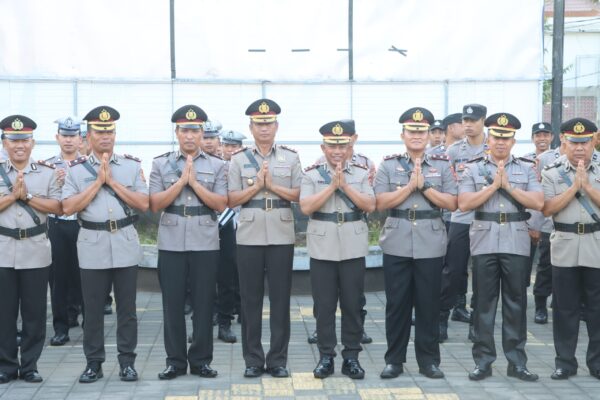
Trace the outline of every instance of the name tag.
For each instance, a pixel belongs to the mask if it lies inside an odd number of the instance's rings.
[[[84,178],[84,182],[89,182],[97,180],[95,179],[97,178],[91,176],[89,177]]]
[[[441,173],[430,173],[423,176],[427,177],[441,177]]]

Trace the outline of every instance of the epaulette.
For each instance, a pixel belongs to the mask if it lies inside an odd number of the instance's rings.
[[[552,169],[550,168],[555,168],[561,165],[563,163],[559,161],[557,161],[553,163],[545,166],[544,169],[545,170]]]
[[[163,157],[167,156],[171,154],[170,150],[169,152],[164,153],[153,158],[156,159],[162,157]]]
[[[363,164],[361,164],[353,162],[352,164],[351,162],[351,165],[367,170],[368,170],[368,169],[367,165]]]
[[[433,153],[435,154],[430,154],[428,155],[430,159],[435,160],[450,161],[450,158],[445,154],[437,153]]]
[[[52,169],[55,169],[56,167],[55,165],[44,160],[38,160],[37,163],[38,165],[42,165]]]
[[[141,159],[136,157],[132,155],[126,154],[124,154],[123,157],[127,159],[134,160],[132,161],[140,162],[140,164],[142,160]]]
[[[232,156],[241,152],[242,152],[249,148],[246,146],[242,146],[241,148],[233,152],[232,151]]]
[[[279,145],[279,147],[290,151],[294,153],[297,153],[297,150],[292,148],[285,145]]]
[[[223,158],[215,154],[209,153],[205,153],[208,154],[210,156],[211,156],[220,160],[224,160]]]
[[[447,149],[450,149],[451,147],[458,146],[458,145],[463,143],[464,139],[460,139],[462,140],[459,140],[455,142],[454,142],[448,146],[447,145]]]
[[[388,155],[389,156],[384,156],[384,161],[387,161],[388,160],[397,158],[401,156],[401,154],[397,153],[396,154]]]
[[[530,163],[534,163],[535,165],[535,160],[529,159],[531,158],[523,157],[517,157],[518,160],[523,161]]]
[[[486,158],[484,157],[486,156],[481,156],[479,157],[478,157],[468,160],[467,163],[472,163],[480,161]]]
[[[314,164],[309,166],[304,169],[304,172],[307,172],[316,168],[321,165],[320,163],[316,163]]]
[[[87,161],[87,157],[86,156],[82,156],[78,158],[73,160],[68,163],[69,167],[71,167],[75,166],[79,164],[81,164]]]

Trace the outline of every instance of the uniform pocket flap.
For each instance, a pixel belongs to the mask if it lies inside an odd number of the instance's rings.
[[[474,221],[471,226],[471,230],[477,231],[481,231],[490,230],[491,228],[491,221]]]
[[[400,221],[396,218],[387,217],[384,226],[386,228],[390,228],[394,229],[398,228],[399,224]]]
[[[322,236],[324,236],[326,232],[326,227],[322,224],[310,224],[307,229],[307,234]]]

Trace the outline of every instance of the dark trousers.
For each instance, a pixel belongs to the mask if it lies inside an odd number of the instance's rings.
[[[452,309],[456,303],[457,295],[464,295],[467,293],[468,281],[468,264],[470,253],[469,224],[455,223],[451,222],[448,233],[448,241],[447,250],[442,271],[440,309],[446,311]]]
[[[580,321],[581,294],[584,293],[587,300],[587,317],[586,321],[589,340],[586,356],[586,363],[589,368],[595,370],[600,369],[600,269],[585,267],[554,267],[552,268],[553,300],[553,332],[556,355],[555,362],[556,368],[562,368],[569,371],[577,371],[578,363],[575,357]]]
[[[329,261],[310,258],[310,274],[312,293],[316,314],[318,346],[320,355],[336,357],[335,347],[337,343],[336,330],[336,313],[339,298],[341,312],[341,340],[344,347],[342,354],[343,359],[358,358],[358,354],[362,349],[360,342],[362,334],[361,302],[359,294],[364,294],[364,279],[366,267],[365,257],[340,261]]]
[[[536,271],[536,277],[533,290],[533,295],[547,298],[552,294],[552,270],[550,250],[550,240],[549,242],[550,233],[541,232],[541,236],[538,243],[539,259]]]
[[[477,286],[476,301],[477,306],[473,314],[473,321],[475,336],[472,352],[475,363],[482,368],[487,369],[496,359],[496,354],[494,338],[494,329],[497,306],[500,290],[502,295],[502,344],[504,353],[508,361],[515,366],[525,366],[527,362],[527,357],[524,350],[527,332],[526,321],[527,298],[525,280],[528,268],[529,257],[503,253],[497,253],[473,256],[473,275]]]
[[[0,371],[11,375],[16,373],[20,369],[21,373],[37,370],[37,362],[44,346],[46,330],[47,290],[49,274],[49,267],[32,269],[16,270],[12,268],[0,268],[0,301],[2,308],[0,315]],[[20,364],[19,361],[16,340],[19,309],[21,314],[22,324],[20,355]]]
[[[217,283],[216,308],[219,324],[230,324],[233,317],[236,300],[236,295],[239,296],[239,286],[235,282],[237,278],[236,235],[235,225],[232,220],[219,230],[220,246],[218,265]]]
[[[217,273],[219,251],[198,251],[176,252],[159,250],[158,261],[158,271],[159,281],[162,293],[164,328],[164,342],[167,355],[166,364],[182,369],[186,369],[188,362],[191,367],[198,367],[212,362],[213,352],[212,304]],[[192,319],[193,331],[193,339],[188,351],[184,310],[186,291],[186,286],[190,286],[191,302],[194,312]]]
[[[241,332],[243,356],[247,367],[251,366],[262,367],[266,364],[267,368],[286,366],[290,333],[290,300],[294,245],[279,245],[259,246],[237,245],[238,269],[240,286],[242,321],[242,328]],[[266,360],[261,342],[263,301],[265,275],[269,289],[270,313],[270,347]]]
[[[416,358],[419,367],[425,367],[433,364],[440,365],[438,318],[440,310],[439,295],[443,258],[416,259],[389,255],[384,253],[383,260],[386,300],[386,335],[388,347],[385,356],[385,364],[401,364],[406,362],[407,345],[409,341],[411,326],[412,308],[415,307],[415,332],[414,339]]]
[[[76,319],[81,309],[81,284],[76,244],[79,230],[79,223],[75,220],[63,220],[56,218],[49,218],[48,222],[49,228],[48,234],[52,249],[52,262],[50,270],[50,282],[53,323],[55,334],[69,334],[69,319]]]
[[[133,365],[136,357],[135,349],[137,345],[136,285],[137,275],[137,266],[123,268],[101,269],[80,269],[85,316],[83,347],[85,356],[88,363],[94,362],[103,363],[105,359],[104,336],[104,315],[103,311],[106,298],[113,284],[117,316],[117,341],[118,359],[121,366]]]
[[[360,315],[361,319],[362,331],[364,331],[364,325],[367,313],[368,313],[366,309],[365,310],[366,302],[366,297],[363,290],[360,296]],[[316,321],[317,317],[317,309],[316,304],[313,304],[313,316]]]

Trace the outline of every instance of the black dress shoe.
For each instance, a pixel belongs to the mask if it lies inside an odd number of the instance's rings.
[[[187,368],[178,368],[172,365],[168,365],[163,371],[158,374],[158,378],[161,380],[170,380],[175,378],[179,376],[185,375],[187,372]]]
[[[308,336],[307,342],[310,344],[316,344],[318,342],[318,338],[316,330],[312,333],[312,334]]]
[[[488,377],[492,376],[492,372],[491,368],[489,368],[485,369],[478,366],[471,372],[470,372],[468,376],[470,380],[477,381],[482,380]]]
[[[590,375],[598,379],[600,379],[600,369],[596,369],[590,368]]]
[[[314,377],[319,379],[323,379],[333,374],[334,372],[334,361],[333,357],[325,356],[321,358],[313,372]]]
[[[50,339],[50,345],[53,346],[62,346],[66,344],[70,339],[68,335],[69,334],[62,333],[58,334],[57,334]]]
[[[565,380],[572,376],[576,375],[578,373],[575,371],[571,371],[561,368],[557,368],[552,374],[550,377],[554,380]]]
[[[398,376],[404,372],[402,364],[387,364],[382,371],[380,375],[380,378],[385,379],[390,379],[398,377]]]
[[[84,372],[80,375],[79,380],[80,383],[92,383],[103,377],[102,367],[98,364],[88,364]]]
[[[191,374],[206,378],[215,378],[218,374],[218,372],[210,367],[208,364],[204,364],[197,367],[190,367],[190,372]]]
[[[363,328],[362,334],[362,338],[361,336],[360,343],[363,344],[369,344],[373,342],[373,339],[369,336],[366,333]]]
[[[18,374],[16,373],[8,374],[10,373],[0,372],[0,384],[5,384],[11,381],[12,380],[16,380],[18,376]]]
[[[103,314],[106,315],[111,315],[113,313],[111,304],[105,304],[103,310]]]
[[[254,378],[259,377],[264,373],[264,368],[262,367],[253,366],[249,366],[245,368],[244,377],[250,378]]]
[[[129,382],[136,381],[138,380],[138,376],[137,371],[134,369],[133,365],[124,365],[126,366],[122,366],[119,372],[119,376],[121,381]]]
[[[276,366],[278,367],[273,367],[267,368],[267,371],[272,377],[277,378],[284,378],[289,377],[289,373],[287,369],[285,367],[281,366]]]
[[[507,368],[507,376],[517,378],[523,381],[531,382],[536,381],[540,378],[538,375],[530,372],[525,366],[517,366],[509,364]]]
[[[32,370],[24,373],[22,372],[20,375],[20,379],[24,380],[25,382],[32,383],[39,383],[43,381],[43,379],[37,370]]]
[[[226,343],[235,343],[237,340],[236,336],[235,336],[231,330],[231,328],[230,324],[220,324],[218,330],[218,339]]]
[[[471,315],[469,311],[464,307],[455,307],[452,312],[451,315],[451,320],[465,323],[469,323],[470,321]]]
[[[342,371],[341,369],[342,374],[346,375],[352,379],[363,379],[365,374],[364,370],[359,363],[358,359],[344,359],[342,367]]]
[[[546,324],[548,321],[548,315],[547,308],[543,307],[545,308],[537,308],[535,312],[534,321],[537,324]]]
[[[440,379],[444,378],[444,373],[440,370],[438,366],[434,364],[421,368],[419,368],[419,373],[429,378],[434,379]]]

